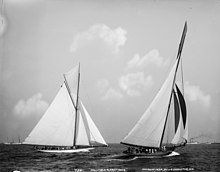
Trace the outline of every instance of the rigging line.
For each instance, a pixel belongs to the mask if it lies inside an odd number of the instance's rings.
[[[3,9],[4,5],[4,0],[2,0],[1,7],[1,13],[3,16],[3,11],[4,7]]]
[[[83,92],[86,97],[86,99],[87,99],[89,104],[90,110],[91,113],[94,114],[94,110],[90,99],[88,93],[85,88],[84,86],[84,82],[82,78],[81,80],[81,84],[83,88],[84,91]]]
[[[181,59],[181,74],[182,86],[183,96],[184,98],[184,84],[183,75],[183,71],[182,58]]]

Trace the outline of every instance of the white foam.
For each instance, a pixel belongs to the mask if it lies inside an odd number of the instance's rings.
[[[104,157],[107,159],[104,161],[132,161],[138,159],[143,159],[147,158],[145,159],[152,158],[160,158],[169,157],[176,156],[180,155],[180,153],[173,151],[168,155],[160,156],[136,156],[132,158],[125,159],[121,157],[123,156],[119,155],[111,155]]]
[[[171,154],[165,156],[165,157],[169,157],[181,155],[177,152],[173,151],[172,150]]]
[[[137,159],[139,157],[134,157],[130,159],[108,159],[105,161],[132,161]]]

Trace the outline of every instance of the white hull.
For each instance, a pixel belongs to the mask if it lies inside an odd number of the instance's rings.
[[[75,153],[84,152],[88,152],[93,149],[95,148],[80,148],[78,149],[74,149],[60,150],[39,150],[41,149],[37,150],[41,152],[52,153]]]
[[[8,142],[4,143],[6,145],[21,145],[23,143],[6,143]]]

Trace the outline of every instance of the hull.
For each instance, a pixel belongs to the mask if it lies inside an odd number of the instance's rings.
[[[38,149],[39,152],[50,153],[75,153],[84,152],[88,152],[93,149],[95,148],[80,148],[78,149],[74,149],[60,150],[44,150]]]
[[[190,143],[186,143],[189,144],[200,144],[197,142],[188,142]]]
[[[144,157],[160,157],[167,156],[171,154],[172,154],[173,151],[157,151],[159,152],[151,153],[124,153],[129,156]]]

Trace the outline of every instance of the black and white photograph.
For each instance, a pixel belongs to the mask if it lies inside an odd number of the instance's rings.
[[[198,1],[190,0],[127,0],[0,0],[0,172],[36,172],[40,171],[51,172],[145,172],[154,171],[217,172],[220,168],[220,0],[202,0]]]

